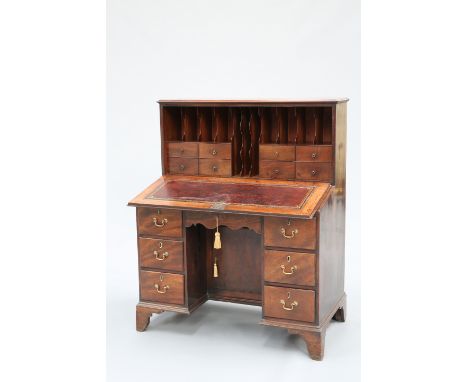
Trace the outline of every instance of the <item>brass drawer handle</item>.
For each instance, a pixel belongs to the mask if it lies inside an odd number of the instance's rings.
[[[166,218],[162,219],[160,224],[159,222],[158,224],[158,220],[157,218],[153,218],[153,222],[155,226],[160,228],[165,226],[168,222],[168,219]]]
[[[159,284],[155,284],[154,286],[157,292],[158,293],[162,294],[166,293],[169,288],[170,288],[169,285],[165,285],[161,291],[159,288]]]
[[[287,235],[286,232],[285,228],[282,227],[281,230],[281,232],[284,238],[291,239],[295,237],[299,232],[299,230],[297,228],[292,230],[291,233],[291,235]]]
[[[285,304],[286,304],[285,300],[281,299],[280,302],[281,303],[284,310],[291,311],[296,307],[299,305],[297,301],[293,301],[290,306],[291,307],[286,307]]]
[[[283,265],[281,265],[281,267],[283,274],[288,275],[292,275],[296,270],[297,272],[298,267],[296,265],[291,267],[290,272],[285,272],[285,266]]]
[[[153,252],[157,260],[163,261],[164,260],[169,256],[169,253],[167,251],[162,254],[162,257],[159,257],[159,252],[157,251],[155,251]]]
[[[217,153],[216,149],[213,149],[211,153],[213,156],[217,155]]]
[[[185,170],[185,165],[181,164],[179,167],[180,170],[183,171]]]

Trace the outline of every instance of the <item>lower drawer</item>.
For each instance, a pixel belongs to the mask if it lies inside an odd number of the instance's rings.
[[[310,286],[315,286],[316,258],[316,254],[283,251],[265,250],[264,255],[264,280],[266,281],[287,284]]]
[[[178,271],[182,272],[184,270],[183,261],[183,241],[178,241],[157,239],[145,238],[139,238],[138,242],[140,261],[140,267],[153,268],[171,271]]]
[[[259,177],[263,178],[276,179],[282,179],[286,180],[290,179],[294,179],[295,175],[295,166],[294,162],[278,161],[265,160],[261,160],[259,166]]]
[[[325,163],[303,162],[296,162],[296,179],[301,180],[311,180],[328,182],[332,181],[333,174],[332,167],[332,163]]]
[[[315,291],[280,287],[266,286],[264,288],[264,316],[267,317],[285,319],[298,321],[313,322],[315,321]]]
[[[146,301],[158,302],[179,305],[183,305],[185,301],[184,296],[184,276],[177,274],[148,271],[140,271],[140,296],[141,300]]]
[[[174,158],[170,157],[169,160],[169,172],[172,174],[195,175],[198,175],[198,158]]]
[[[199,175],[216,176],[231,176],[231,160],[213,159],[199,159]]]

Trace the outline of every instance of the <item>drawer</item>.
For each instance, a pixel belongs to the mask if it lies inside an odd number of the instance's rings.
[[[140,271],[140,296],[141,300],[165,303],[170,304],[183,305],[185,301],[184,296],[184,276],[177,274],[149,271]]]
[[[289,161],[295,161],[295,147],[288,145],[267,145],[261,144],[259,148],[259,156],[260,160],[268,160]]]
[[[198,158],[169,158],[169,172],[172,174],[198,175]]]
[[[231,160],[231,143],[218,143],[214,144],[210,143],[199,143],[199,158],[209,158],[218,159]]]
[[[316,246],[316,218],[310,219],[294,219],[270,217],[264,217],[264,242],[265,246],[284,247],[313,250]]]
[[[198,142],[169,142],[167,151],[169,157],[177,157],[198,158]]]
[[[218,176],[231,176],[231,160],[209,159],[199,159],[199,175]]]
[[[307,180],[312,180],[330,182],[332,181],[333,174],[332,171],[332,163],[324,163],[302,162],[296,162],[296,179]]]
[[[138,233],[141,235],[151,235],[171,237],[182,237],[182,213],[180,210],[176,210],[152,208],[137,208]]]
[[[138,244],[140,260],[140,266],[143,267],[177,271],[181,272],[184,270],[183,257],[183,242],[179,241],[145,238],[138,238]]]
[[[292,288],[265,286],[264,289],[264,316],[269,317],[299,321],[314,322],[315,320],[315,291]]]
[[[264,255],[264,281],[310,286],[315,286],[315,274],[316,254],[268,250],[265,250]]]
[[[296,161],[317,162],[332,162],[332,145],[314,145],[306,146],[296,146]]]
[[[270,161],[266,160],[261,160],[259,166],[259,177],[263,178],[276,179],[295,179],[295,162]]]

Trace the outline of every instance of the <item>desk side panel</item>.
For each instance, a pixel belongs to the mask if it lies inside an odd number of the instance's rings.
[[[318,261],[319,265],[319,325],[323,324],[344,294],[345,238],[344,215],[344,199],[333,193],[326,203],[321,209],[318,214],[319,232]]]

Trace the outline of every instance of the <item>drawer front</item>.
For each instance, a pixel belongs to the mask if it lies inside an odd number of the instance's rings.
[[[295,166],[294,162],[271,161],[267,161],[263,160],[264,161],[260,161],[259,168],[259,175],[261,178],[278,179],[295,179]]]
[[[316,146],[296,146],[296,161],[317,162],[332,162],[332,146],[323,145],[319,146],[315,145]]]
[[[199,143],[199,158],[222,159],[227,160],[231,160],[231,143],[219,143],[215,144],[205,143]]]
[[[287,145],[262,145],[261,143],[259,150],[259,156],[260,160],[268,160],[289,161],[295,161],[295,147]]]
[[[182,237],[182,212],[179,210],[175,210],[152,208],[137,208],[138,231],[140,235],[151,235],[173,237]]]
[[[199,175],[216,176],[231,176],[231,160],[209,159],[199,159]]]
[[[332,163],[316,163],[300,162],[296,162],[296,179],[307,180],[313,180],[320,181],[331,182],[333,174],[332,173]]]
[[[310,219],[291,219],[285,218],[265,217],[264,222],[264,244],[268,246],[304,249],[314,250],[316,246],[316,218]]]
[[[157,302],[180,305],[183,305],[185,301],[184,296],[184,276],[177,274],[148,271],[140,271],[140,294],[141,300]]]
[[[314,322],[315,320],[315,291],[311,290],[295,289],[282,287],[264,286],[264,316],[269,317],[299,321]]]
[[[316,254],[268,250],[265,250],[264,257],[264,279],[265,281],[299,285],[308,286],[315,286],[315,274]]]
[[[168,157],[177,157],[198,158],[198,143],[194,142],[169,142],[168,145]]]
[[[181,272],[184,270],[183,259],[183,242],[181,241],[164,240],[160,239],[140,238],[139,237],[138,242],[140,261],[140,266],[143,267],[177,271]]]
[[[169,172],[172,174],[197,175],[198,175],[198,159],[194,158],[169,158]]]

